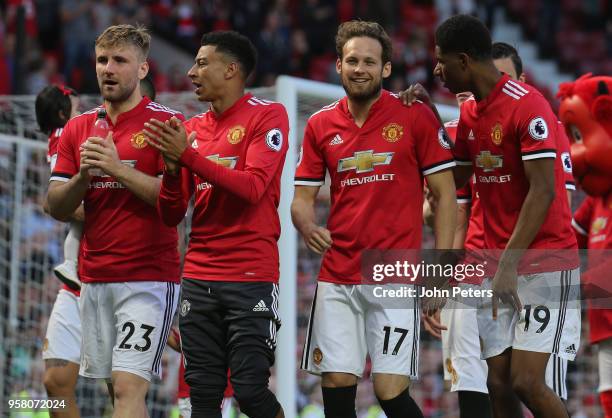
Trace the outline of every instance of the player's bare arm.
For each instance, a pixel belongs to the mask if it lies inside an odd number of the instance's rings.
[[[435,248],[439,250],[448,249],[452,249],[456,226],[456,215],[457,211],[456,192],[452,173],[449,169],[427,175],[427,183],[430,190],[436,203],[436,208],[434,222]],[[442,298],[431,298],[424,301],[424,313],[432,317],[438,309],[442,308],[445,302]],[[447,281],[442,279],[438,280],[430,279],[425,286],[432,288],[442,288],[448,285]],[[438,330],[442,329],[440,322],[430,319],[428,325]]]
[[[464,246],[466,236],[470,217],[471,205],[470,203],[461,203],[457,205],[457,221],[453,243],[453,249],[462,249]]]
[[[94,137],[89,138],[82,146],[81,155],[84,163],[89,166],[98,168],[114,178],[122,184],[135,195],[142,200],[153,206],[156,206],[161,180],[155,177],[146,174],[122,163],[118,155],[117,150],[112,138],[112,133],[111,131],[106,139]]]
[[[436,249],[452,249],[456,227],[457,210],[456,193],[452,172],[448,170],[434,173],[427,176],[427,181],[429,189],[436,203],[434,226],[435,239],[436,243],[435,245]]]
[[[303,237],[306,244],[309,249],[317,254],[321,254],[331,247],[332,243],[331,234],[329,230],[316,224],[315,221],[315,213],[314,209],[316,197],[320,187],[316,186],[296,186],[294,196],[291,207],[292,220],[294,225]]]
[[[55,181],[50,181],[46,204],[49,209],[49,214],[56,219],[64,222],[68,221],[80,205],[88,189],[91,178],[88,172],[90,166],[82,163],[80,167],[80,171],[67,182]]]
[[[517,266],[523,254],[537,234],[546,217],[549,208],[555,198],[554,159],[547,158],[527,161],[523,162],[526,176],[529,183],[529,190],[522,207],[515,227],[500,260],[498,269],[492,283],[492,288],[494,293],[493,302],[493,316],[496,317],[498,300],[511,304],[519,312],[522,308],[517,291]]]

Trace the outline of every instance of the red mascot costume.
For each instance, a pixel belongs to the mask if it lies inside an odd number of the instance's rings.
[[[588,312],[590,328],[590,343],[598,345],[598,356],[600,381],[599,385],[600,399],[606,418],[612,418],[612,255],[612,191],[612,77],[594,76],[586,74],[574,82],[561,84],[558,96],[562,99],[559,115],[572,142],[571,153],[574,175],[578,183],[588,195],[574,215],[573,224],[581,248],[589,248],[588,258],[589,268],[582,276],[584,295],[588,300]]]

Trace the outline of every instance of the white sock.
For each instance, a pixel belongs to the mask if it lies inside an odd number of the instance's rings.
[[[64,247],[64,257],[66,261],[70,261],[76,264],[78,259],[78,255],[80,246],[80,242],[82,235],[83,223],[81,222],[74,221],[70,223],[70,227],[69,232],[65,238]]]

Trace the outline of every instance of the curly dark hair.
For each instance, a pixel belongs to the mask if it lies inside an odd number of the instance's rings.
[[[469,15],[455,15],[444,21],[436,30],[435,37],[436,45],[441,49],[442,53],[464,53],[474,59],[479,61],[491,59],[492,43],[491,37],[489,31],[483,23],[478,19]]]
[[[48,135],[55,129],[63,127],[69,119],[72,109],[72,104],[69,96],[78,96],[78,93],[70,87],[57,85],[49,85],[42,90],[36,97],[35,108],[36,119],[41,131]]]

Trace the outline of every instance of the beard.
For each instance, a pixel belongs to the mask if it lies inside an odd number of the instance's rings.
[[[377,97],[382,89],[382,77],[379,81],[373,80],[369,86],[364,88],[360,88],[352,84],[349,78],[341,77],[341,82],[344,89],[347,95],[351,100],[359,102],[366,102]]]
[[[106,89],[103,83],[99,82],[99,85],[102,98],[106,101],[113,103],[119,103],[127,100],[132,94],[136,88],[136,84],[132,85],[124,86],[117,84],[113,85],[111,90]]]

